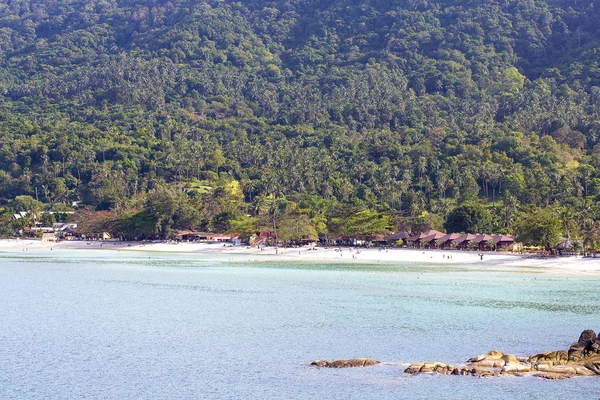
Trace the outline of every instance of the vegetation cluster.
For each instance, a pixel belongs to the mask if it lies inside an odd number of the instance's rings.
[[[74,200],[103,214],[102,223],[126,237],[170,237],[176,229],[198,228],[210,231],[272,227],[292,236],[329,232],[368,235],[386,229],[446,228],[461,231],[517,232],[526,243],[541,244],[569,237],[598,241],[600,181],[600,0],[514,0],[486,1],[426,0],[11,0],[0,4],[0,201],[4,213],[1,229],[10,230],[12,213],[29,208],[33,199],[49,210],[65,210]]]

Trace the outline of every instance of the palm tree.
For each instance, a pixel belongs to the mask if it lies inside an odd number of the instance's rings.
[[[570,240],[570,229],[573,225],[575,221],[575,215],[574,208],[570,205],[565,205],[557,208],[557,213],[562,222],[565,232],[567,239]]]
[[[586,252],[586,249],[590,249],[593,254],[600,241],[600,222],[596,221],[597,222],[591,222],[585,224],[581,231],[583,239],[584,252]]]

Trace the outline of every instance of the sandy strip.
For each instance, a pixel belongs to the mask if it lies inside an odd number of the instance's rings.
[[[473,265],[491,265],[503,267],[530,267],[558,269],[571,272],[600,272],[600,258],[564,257],[543,259],[530,256],[507,253],[483,253],[483,260],[477,251],[456,251],[397,249],[381,250],[377,248],[362,249],[354,248],[331,248],[318,247],[314,249],[304,248],[282,248],[266,247],[262,250],[255,247],[250,248],[244,245],[232,246],[230,244],[214,243],[134,242],[102,241],[67,241],[58,243],[44,242],[37,240],[3,239],[0,242],[0,251],[5,252],[70,250],[119,250],[153,252],[202,253],[262,255],[284,260],[323,261],[363,262],[414,262],[419,263]]]

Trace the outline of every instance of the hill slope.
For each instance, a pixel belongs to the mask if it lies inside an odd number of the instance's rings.
[[[415,216],[427,209],[443,216],[458,202],[476,199],[487,201],[509,193],[516,202],[541,206],[555,202],[572,203],[586,196],[600,196],[600,66],[600,1],[532,0],[475,1],[364,0],[212,1],[190,0],[13,0],[0,6],[0,194],[6,200],[25,193],[49,202],[80,200],[101,208],[112,207],[153,187],[158,181],[177,182],[228,180],[240,180],[246,202],[262,194],[302,198],[313,195],[380,209],[398,209]]]

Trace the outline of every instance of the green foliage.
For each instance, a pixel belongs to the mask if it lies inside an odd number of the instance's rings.
[[[14,200],[13,205],[16,211],[22,211],[27,213],[27,216],[31,218],[35,221],[40,217],[44,207],[42,202],[34,199],[31,196],[23,195],[21,196],[16,196]]]
[[[258,228],[258,218],[245,215],[243,215],[238,218],[229,220],[229,228],[227,233],[250,233],[256,231]]]
[[[491,232],[493,229],[493,221],[492,216],[488,210],[484,206],[477,204],[464,204],[454,209],[447,217],[444,226],[447,232],[480,233]]]
[[[314,223],[308,216],[300,214],[290,214],[282,218],[279,223],[278,232],[278,239],[285,241],[299,241],[303,239],[306,239],[310,236],[317,237],[317,232]]]
[[[339,233],[348,216],[364,208],[403,215],[414,223],[424,212],[445,217],[455,204],[492,204],[510,193],[511,203],[490,209],[502,230],[511,231],[519,206],[543,207],[600,197],[600,85],[598,9],[588,2],[556,1],[452,2],[448,0],[417,2],[343,0],[331,2],[241,0],[237,2],[183,0],[154,2],[89,0],[13,0],[0,9],[0,205],[18,196],[33,196],[49,206],[80,201],[101,210],[137,210],[128,216],[137,227],[133,235],[171,236],[173,230],[196,222],[204,229],[225,229],[244,212],[259,216],[267,226],[277,227],[278,219],[292,211],[275,199],[288,199],[313,221],[319,232]],[[187,189],[187,201],[167,199],[165,208],[147,199],[153,210],[140,215],[138,199],[161,197],[152,190],[163,183]],[[193,215],[187,222],[178,209],[185,209]]]
[[[560,218],[556,215],[555,211],[549,208],[542,209],[523,213],[517,222],[515,227],[516,239],[521,242],[528,245],[546,246],[551,247],[560,242],[562,231],[562,224]]]
[[[358,237],[367,238],[374,234],[379,234],[388,233],[391,229],[389,216],[382,215],[373,210],[364,210],[355,214],[348,218],[341,230],[343,234],[353,237]]]
[[[192,229],[199,221],[199,215],[197,210],[190,205],[187,195],[179,189],[166,185],[159,185],[148,193],[144,205],[144,210],[132,216],[134,224],[140,231],[144,237],[155,236],[162,238],[170,238],[176,229]]]

